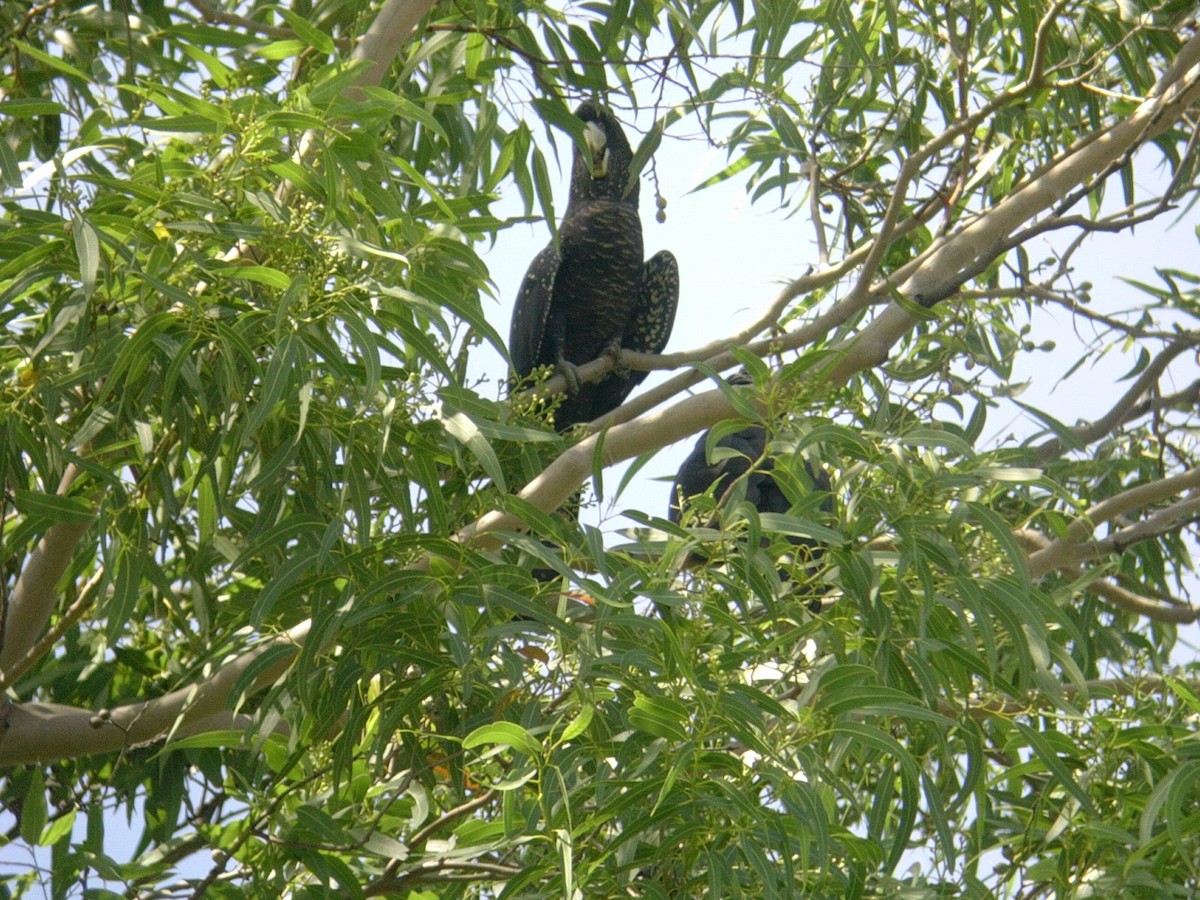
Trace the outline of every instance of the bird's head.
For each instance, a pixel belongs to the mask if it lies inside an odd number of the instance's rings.
[[[584,137],[587,153],[576,147],[572,186],[573,199],[621,199],[637,201],[636,184],[631,191],[627,185],[632,154],[628,141],[617,119],[608,108],[593,100],[586,100],[576,108],[575,115],[584,122]]]

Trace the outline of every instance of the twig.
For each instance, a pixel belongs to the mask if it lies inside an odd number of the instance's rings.
[[[1197,337],[1189,335],[1178,339],[1169,345],[1157,355],[1127,391],[1104,416],[1090,424],[1071,429],[1070,433],[1066,438],[1056,437],[1046,441],[1034,450],[1038,460],[1044,464],[1056,459],[1070,448],[1086,446],[1107,435],[1127,420],[1129,413],[1157,383],[1169,364],[1178,356],[1196,345]]]
[[[203,16],[206,21],[229,25],[244,29],[249,32],[256,33],[278,40],[296,39],[297,35],[289,28],[273,26],[258,22],[252,19],[218,9],[206,0],[186,0]]]
[[[809,208],[818,250],[818,268],[828,268],[828,249],[824,225],[821,215],[820,192],[821,183],[820,172],[820,167],[815,157],[808,161],[808,173],[810,182],[809,195]]]

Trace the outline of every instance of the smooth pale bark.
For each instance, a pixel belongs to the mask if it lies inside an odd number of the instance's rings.
[[[298,652],[309,632],[312,622],[307,621],[225,664],[208,680],[171,692],[153,700],[114,708],[105,714],[57,704],[41,703],[12,704],[0,709],[0,767],[69,758],[103,752],[113,752],[161,739],[173,732],[182,735],[227,728],[234,722],[227,708],[234,685],[249,666],[265,652],[281,645]],[[287,670],[294,658],[294,652],[266,669],[250,688],[251,694],[270,685]]]
[[[50,616],[60,597],[58,586],[73,557],[77,543],[91,523],[61,523],[50,527],[27,559],[8,601],[3,624],[2,644],[0,648],[0,673],[5,672],[22,660],[43,634]],[[57,493],[63,496],[81,472],[75,465],[69,465],[61,478]]]

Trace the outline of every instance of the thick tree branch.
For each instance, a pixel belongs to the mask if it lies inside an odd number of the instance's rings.
[[[56,622],[55,627],[46,632],[28,651],[25,655],[0,671],[0,694],[5,692],[44,655],[51,652],[61,638],[82,619],[83,615],[92,607],[97,589],[104,579],[105,571],[103,567],[98,567],[95,573],[84,586],[78,597]]]
[[[352,60],[366,60],[368,64],[356,87],[373,87],[382,84],[391,64],[415,29],[418,23],[435,4],[436,0],[387,0],[378,12],[363,38],[352,54]]]
[[[1090,541],[1076,549],[1074,556],[1077,563],[1110,554],[1120,553],[1130,546],[1159,537],[1195,520],[1200,514],[1200,497],[1193,492],[1188,497],[1154,513],[1142,521],[1119,530],[1101,539]]]
[[[1107,601],[1114,607],[1157,621],[1179,624],[1189,624],[1200,620],[1200,610],[1189,606],[1168,606],[1134,593],[1125,588],[1105,580],[1097,580],[1088,584],[1084,589]]]
[[[0,673],[6,673],[26,656],[38,641],[60,596],[58,586],[72,559],[76,545],[90,524],[60,523],[51,527],[28,558],[10,596],[0,637]],[[82,470],[71,463],[63,474],[57,493],[63,496]],[[10,684],[11,678],[6,674],[4,681]]]
[[[1090,537],[1096,527],[1128,512],[1200,487],[1200,467],[1175,476],[1132,488],[1101,502],[1076,519],[1068,526],[1067,534],[1034,553],[1029,558],[1030,577],[1038,578],[1052,570],[1076,565],[1080,560],[1080,548]],[[1108,549],[1102,552],[1117,552],[1136,540],[1144,540],[1175,528],[1190,512],[1176,504],[1156,513],[1132,528],[1143,530],[1131,531],[1125,528],[1125,541],[1108,544]]]
[[[1193,409],[1200,406],[1200,378],[1183,389],[1172,394],[1146,397],[1129,409],[1121,424],[1125,424],[1146,415],[1156,414],[1170,410]]]
[[[1167,129],[1200,99],[1200,35],[1185,43],[1169,70],[1175,77],[1162,79],[1153,94],[1129,117],[1081,141],[1032,176],[1000,202],[931,250],[921,259],[919,267],[899,285],[900,294],[927,308],[952,295],[964,281],[964,274],[992,261],[1007,239],[1025,223],[1050,208],[1078,185],[1086,182],[1134,148]],[[830,367],[830,381],[839,386],[857,372],[884,363],[891,348],[915,325],[917,319],[898,304],[892,304],[859,334],[843,342],[844,355]]]
[[[1186,605],[1166,605],[1117,585],[1105,579],[1091,578],[1083,584],[1083,590],[1098,596],[1115,607],[1157,621],[1185,624],[1200,620],[1200,610]],[[1030,555],[1051,548],[1053,542],[1041,533],[1028,528],[1015,530],[1013,534]],[[1070,561],[1054,567],[1055,569],[1076,580],[1088,578],[1083,569]]]
[[[306,620],[282,635],[268,641],[222,665],[208,680],[170,692],[154,700],[131,704],[103,713],[57,704],[41,703],[11,704],[0,713],[0,767],[72,758],[93,753],[112,752],[163,739],[172,733],[187,734],[217,726],[223,728],[238,720],[229,717],[227,707],[234,686],[250,665],[267,652],[281,646],[297,652],[310,632],[311,622]],[[287,670],[294,658],[294,652],[278,660],[260,674],[249,690],[254,692],[268,686]]]
[[[729,400],[719,391],[713,390],[685,399],[667,409],[654,412],[587,437],[567,450],[519,492],[518,496],[543,511],[550,511],[562,506],[591,472],[593,456],[600,451],[602,464],[605,468],[648,451],[658,449],[732,416],[734,412]],[[459,532],[455,540],[484,549],[494,549],[503,544],[499,532],[527,530],[525,525],[516,515],[494,510]]]

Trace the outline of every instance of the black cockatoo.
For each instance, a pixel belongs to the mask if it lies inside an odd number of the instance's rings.
[[[735,451],[736,455],[710,463],[706,451],[709,432],[702,436],[682,465],[672,486],[667,518],[678,525],[692,498],[710,491],[719,504],[739,479],[745,479],[745,499],[761,513],[787,514],[792,506],[772,475],[776,460],[766,454],[767,432],[762,426],[752,425],[718,439],[715,446]],[[823,492],[825,496],[819,508],[824,513],[832,514],[834,510],[830,479],[824,470],[805,460],[804,468],[814,491]],[[788,538],[794,546],[806,548],[810,559],[818,559],[821,555],[820,544],[810,539],[794,536]],[[729,380],[731,384],[748,383],[748,377],[736,376]],[[812,607],[818,609],[821,602],[813,600]]]
[[[638,210],[638,179],[629,177],[633,154],[619,123],[608,109],[593,101],[585,101],[574,112],[585,124],[586,156],[575,146],[569,202],[555,242],[536,255],[521,284],[511,323],[509,349],[517,380],[528,377],[535,368],[551,364],[568,379],[569,392],[555,415],[555,428],[562,432],[577,423],[590,421],[616,408],[645,377],[646,372],[612,372],[596,383],[580,384],[575,367],[621,349],[658,354],[665,347],[673,324],[679,291],[678,265],[672,253],[663,250],[644,263],[642,233]]]

